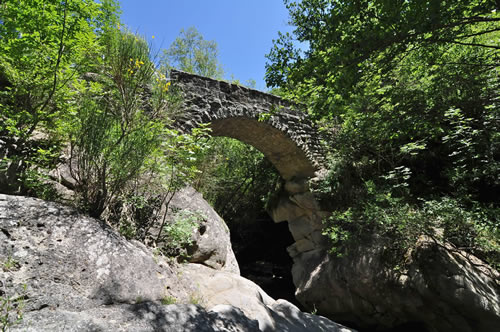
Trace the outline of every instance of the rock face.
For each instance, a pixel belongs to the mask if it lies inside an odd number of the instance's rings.
[[[303,313],[285,301],[275,301],[268,296],[256,285],[232,272],[214,269],[198,264],[190,264],[180,267],[154,255],[151,251],[140,243],[127,241],[106,225],[96,220],[79,214],[76,210],[36,199],[14,196],[0,195],[0,296],[15,301],[22,300],[24,316],[20,324],[12,327],[12,331],[224,331],[272,331],[273,326],[283,331],[351,331],[324,318]],[[162,305],[161,301],[172,303],[176,304]]]
[[[174,209],[185,210],[200,213],[204,216],[203,224],[197,229],[193,235],[193,245],[190,249],[190,256],[189,261],[193,263],[200,263],[215,269],[220,269],[234,273],[239,274],[239,268],[231,244],[229,230],[224,221],[203,198],[201,194],[191,187],[186,187],[175,194],[170,204]]]
[[[207,268],[203,266],[191,264],[181,268],[183,275],[192,280],[195,286],[196,294],[202,294],[201,300],[206,306],[211,307],[220,303],[234,307],[240,308],[246,316],[257,320],[260,330],[265,332],[282,331],[301,331],[305,332],[312,331],[343,331],[347,332],[352,330],[341,325],[335,323],[323,317],[301,312],[297,307],[285,300],[275,300],[270,297],[258,286],[252,282],[242,277],[237,277],[232,274]]]
[[[450,246],[436,242],[429,238],[422,237],[417,244],[416,249],[409,254],[408,270],[396,272],[382,263],[383,242],[375,240],[369,244],[362,245],[355,249],[346,257],[336,258],[317,250],[299,255],[301,263],[294,265],[293,274],[297,288],[296,297],[307,307],[315,306],[320,313],[344,322],[357,322],[358,326],[384,328],[399,326],[417,321],[429,331],[456,331],[461,332],[496,331],[500,325],[500,275],[477,258]]]

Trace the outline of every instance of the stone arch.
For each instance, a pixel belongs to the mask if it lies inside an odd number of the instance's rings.
[[[183,101],[183,108],[187,113],[179,120],[181,127],[188,130],[197,126],[202,123],[210,123],[213,136],[225,136],[237,139],[253,146],[262,152],[274,165],[282,177],[286,180],[294,178],[310,178],[314,176],[316,171],[320,169],[323,160],[319,137],[311,122],[306,114],[295,110],[296,106],[276,96],[230,83],[183,72],[173,70],[170,75],[176,87],[181,90]]]
[[[293,273],[294,282],[298,291],[302,286],[304,278],[303,271],[309,255],[324,251],[328,244],[322,233],[322,220],[329,214],[322,209],[309,189],[308,180],[322,171],[323,155],[318,134],[306,113],[297,111],[296,106],[276,96],[226,82],[174,70],[170,74],[174,85],[181,93],[185,114],[178,121],[179,126],[187,131],[204,123],[210,123],[213,135],[231,137],[253,146],[262,152],[274,165],[285,181],[285,187],[275,205],[268,212],[275,223],[288,221],[288,227],[295,241],[287,250],[294,262]]]

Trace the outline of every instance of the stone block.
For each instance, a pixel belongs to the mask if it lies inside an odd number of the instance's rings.
[[[312,210],[319,210],[320,208],[318,203],[314,196],[311,192],[306,192],[304,193],[300,193],[290,196],[290,200],[299,206],[303,208],[309,209]]]
[[[301,216],[306,215],[307,211],[295,204],[289,199],[285,197],[281,197],[278,203],[274,208],[270,209],[269,213],[274,222],[277,223],[296,219]]]
[[[311,240],[307,239],[303,238],[305,239],[301,239],[296,242],[295,241],[296,250],[301,253],[307,252],[315,249],[315,245]]]
[[[293,178],[285,182],[285,189],[288,193],[292,194],[301,193],[307,192],[309,190],[308,181],[307,179],[301,178]]]
[[[290,220],[288,224],[290,232],[291,232],[293,236],[296,241],[300,239],[304,238],[311,234],[314,230],[314,229],[311,224],[311,217],[305,216],[305,215],[298,218]]]

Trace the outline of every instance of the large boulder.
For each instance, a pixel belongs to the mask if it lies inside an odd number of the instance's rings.
[[[178,280],[174,268],[166,264],[159,264],[151,251],[139,242],[129,242],[115,232],[107,225],[95,219],[80,214],[74,209],[36,199],[14,196],[0,195],[0,260],[4,265],[4,269],[0,271],[0,279],[3,283],[2,288],[12,292],[20,292],[23,285],[27,286],[26,292],[29,298],[25,310],[37,310],[41,308],[64,308],[68,310],[83,310],[113,303],[134,303],[147,300],[151,301],[160,300],[166,296],[185,297],[188,292]],[[10,262],[9,267],[5,268],[6,262]]]
[[[49,310],[33,311],[25,314],[21,325],[13,326],[10,331],[29,332],[55,332],[59,331],[70,332],[116,331],[167,332],[234,332],[238,331],[253,332],[259,332],[257,321],[247,318],[242,311],[236,308],[222,308],[218,307],[208,311],[200,306],[189,304],[181,304],[163,305],[157,302],[145,302],[136,304],[117,304],[93,308],[77,312],[64,310],[47,311]]]
[[[246,316],[258,322],[260,330],[265,332],[280,331],[313,332],[347,332],[353,330],[331,321],[323,317],[307,313],[301,312],[296,306],[285,300],[275,300],[270,297],[258,286],[249,280],[231,273],[210,269],[204,266],[192,264],[181,267],[182,274],[194,283],[194,295],[199,295],[199,301],[208,307],[223,304],[241,309]]]
[[[182,189],[174,195],[169,205],[177,210],[189,211],[199,213],[204,217],[201,223],[192,236],[193,244],[189,249],[189,262],[196,263],[200,263],[215,269],[221,269],[228,272],[239,274],[239,267],[232,249],[229,230],[223,219],[219,216],[206,200],[204,200],[202,195],[193,188],[188,186]]]
[[[164,203],[160,208],[162,215],[168,208],[167,221],[172,222],[176,215],[173,211],[189,211],[203,216],[199,221],[198,227],[193,231],[192,240],[192,244],[189,248],[188,257],[188,261],[203,264],[216,269],[220,269],[238,274],[241,273],[232,248],[229,230],[224,221],[203,197],[200,193],[190,186],[187,186],[172,194],[170,192],[167,197],[168,205]],[[53,180],[52,184],[64,200],[71,201],[74,194],[72,190],[76,187],[76,182],[72,177],[69,168],[69,161],[61,164],[49,174]],[[154,225],[150,230],[150,235],[155,239],[159,231],[159,225]],[[163,246],[160,242],[159,247]]]
[[[81,214],[74,209],[36,199],[17,196],[0,195],[0,298],[9,299],[12,306],[10,311],[0,313],[3,317],[10,316],[13,323],[18,311],[24,315],[20,323],[10,328],[14,331],[207,331],[273,331],[277,330],[294,332],[311,331],[351,331],[325,318],[304,313],[286,301],[272,299],[256,285],[231,271],[217,270],[206,265],[190,263],[179,265],[154,254],[150,249],[136,241],[128,241],[104,223]]]
[[[293,271],[294,282],[297,287],[296,295],[299,301],[308,308],[317,308],[319,312],[337,321],[352,322],[359,326],[380,329],[413,325],[429,331],[486,332],[498,330],[500,326],[500,274],[477,258],[448,244],[440,243],[428,237],[422,236],[412,251],[408,253],[405,269],[397,270],[388,266],[383,260],[384,241],[375,237],[371,242],[351,248],[349,255],[342,257],[335,257],[322,250],[313,250],[296,256]]]

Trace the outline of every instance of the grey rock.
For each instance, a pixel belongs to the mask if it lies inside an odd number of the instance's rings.
[[[294,178],[285,182],[285,189],[288,193],[293,194],[297,193],[308,192],[309,190],[309,184],[307,179],[303,178]]]
[[[308,209],[305,209],[292,202],[287,195],[282,195],[278,200],[278,201],[274,206],[269,209],[269,213],[274,222],[277,223],[285,221],[294,220],[300,217],[307,215],[311,213]]]
[[[203,198],[201,194],[191,187],[186,187],[175,194],[170,204],[176,209],[185,210],[201,213],[205,218],[203,225],[200,226],[193,235],[193,245],[191,249],[189,261],[195,263],[201,263],[215,269],[222,269],[229,272],[239,274],[239,267],[232,249],[229,230],[223,219],[214,210]]]
[[[145,302],[137,304],[120,304],[103,306],[77,312],[58,309],[54,310],[44,309],[39,311],[27,313],[23,319],[22,325],[14,326],[10,331],[43,332],[68,332],[123,331],[160,332],[186,332],[190,331],[203,332],[231,332],[242,331],[255,332],[259,331],[257,322],[249,319],[237,308],[231,308],[222,312],[216,311],[208,311],[201,307],[193,304],[171,305],[162,305],[157,302]]]
[[[68,310],[82,310],[112,303],[134,303],[138,300],[160,300],[170,292],[172,296],[182,296],[182,286],[177,281],[175,270],[166,264],[157,264],[154,256],[145,246],[137,242],[129,242],[115,232],[106,224],[80,214],[74,209],[36,199],[16,196],[0,195],[1,206],[0,211],[0,261],[11,259],[20,265],[12,271],[0,271],[0,277],[6,289],[19,290],[22,285],[27,285],[27,292],[30,296],[27,302],[27,310],[34,310],[45,307],[63,307]],[[181,291],[176,295],[175,290]]]
[[[189,258],[190,262],[202,263],[216,269],[222,269],[239,274],[239,269],[231,244],[229,230],[224,221],[194,188],[188,186],[176,192],[170,201],[169,206],[170,210],[187,210],[193,212],[200,213],[204,218],[192,238],[193,244],[190,249]],[[61,158],[67,162],[59,164],[57,168],[50,173],[52,180],[51,182],[64,201],[70,201],[74,196],[75,181],[72,177],[69,167],[69,162],[72,162],[64,156]],[[151,228],[150,233],[155,239],[159,229],[159,223]],[[160,208],[165,211],[166,206],[164,205]],[[170,212],[169,219],[174,218]]]
[[[280,331],[303,332],[309,331],[313,332],[328,331],[353,331],[353,330],[333,322],[325,317],[317,316],[302,312],[294,305],[284,300],[275,300],[270,297],[258,286],[252,282],[235,274],[214,270],[200,265],[188,264],[182,267],[183,276],[192,281],[196,286],[195,292],[201,296],[200,300],[205,307],[210,307],[223,304],[239,308],[248,318],[258,321],[259,329],[265,332]]]
[[[80,214],[74,209],[57,204],[26,197],[0,195],[0,261],[3,267],[5,262],[10,261],[10,267],[0,270],[0,295],[17,299],[24,299],[23,318],[19,324],[12,327],[12,331],[49,331],[53,332],[80,331],[247,331],[352,331],[324,318],[305,314],[286,301],[275,301],[254,283],[229,270],[211,268],[205,265],[189,263],[179,265],[154,255],[150,249],[135,241],[128,241],[102,222]],[[162,300],[174,301],[179,304],[161,305]]]
[[[376,326],[389,328],[410,322],[422,322],[431,331],[458,331],[463,332],[484,331],[496,331],[500,325],[500,274],[476,258],[447,244],[439,243],[427,237],[422,237],[417,244],[416,249],[409,254],[408,271],[396,271],[386,266],[383,262],[382,256],[384,249],[383,241],[375,238],[372,242],[353,248],[348,256],[339,258],[328,255],[326,251],[316,250],[297,254],[294,258],[295,262],[292,273],[297,289],[296,295],[300,302],[310,309],[317,308],[319,312],[337,320],[356,322],[359,326],[370,327]]]

